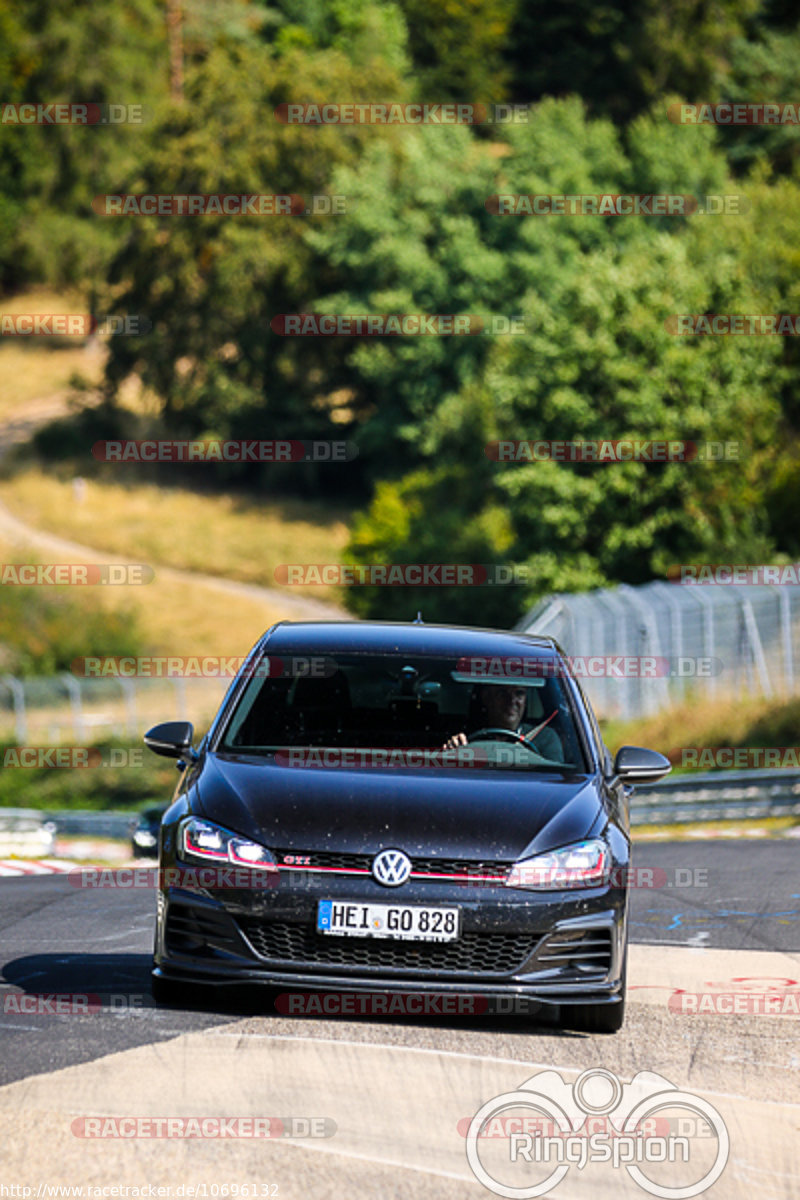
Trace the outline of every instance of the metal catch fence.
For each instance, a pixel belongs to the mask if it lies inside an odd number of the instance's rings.
[[[678,585],[664,581],[633,587],[626,585],[579,594],[556,594],[543,599],[515,627],[523,632],[554,637],[573,661],[573,666],[599,715],[624,719],[655,713],[686,698],[690,692],[699,698],[755,694],[769,697],[794,695],[800,686],[800,585]]]

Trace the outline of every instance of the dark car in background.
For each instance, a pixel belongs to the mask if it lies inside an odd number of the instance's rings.
[[[163,804],[146,808],[139,814],[131,833],[131,849],[134,857],[158,857],[158,837],[162,818],[168,806]]]
[[[197,749],[187,722],[171,722],[151,728],[145,739],[151,750],[181,759],[182,776],[162,824],[153,989],[158,1000],[177,999],[188,984],[262,983],[289,990],[513,997],[547,1007],[566,1027],[604,1032],[618,1030],[624,1015],[630,846],[628,796],[632,782],[657,779],[669,771],[668,760],[653,751],[624,746],[612,762],[588,702],[557,645],[550,639],[483,629],[376,622],[281,622],[270,629],[251,652]]]

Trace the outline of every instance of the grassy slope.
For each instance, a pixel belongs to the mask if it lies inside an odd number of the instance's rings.
[[[28,468],[0,482],[0,499],[14,514],[35,527],[138,562],[167,565],[275,588],[275,567],[289,563],[330,563],[340,561],[347,536],[344,511],[333,511],[332,505],[298,500],[271,502],[249,497],[197,492],[183,487],[161,487],[125,479],[126,465],[111,468],[115,477],[88,478],[85,499],[78,505],[73,496],[72,472]],[[305,589],[289,589],[321,599],[341,601],[337,589],[313,585]]]
[[[760,697],[739,697],[715,702],[705,699],[686,702],[681,706],[626,724],[615,722],[603,722],[603,731],[607,744],[614,751],[623,744],[648,746],[667,754],[679,770],[682,748],[707,747],[800,747],[800,698],[770,701]]]
[[[0,338],[0,379],[4,383],[0,392],[0,421],[23,414],[32,403],[63,393],[73,373],[78,372],[91,382],[99,380],[102,366],[102,356],[86,348],[81,340],[67,338],[48,340],[33,336],[4,337]],[[78,292],[54,293],[45,289],[34,289],[13,298],[0,298],[0,314],[18,315],[68,313],[86,313],[86,300]]]
[[[290,501],[278,503],[136,483],[124,467],[108,468],[104,478],[88,477],[85,501],[75,501],[72,480],[80,465],[44,471],[35,466],[8,470],[0,483],[0,498],[17,517],[36,527],[134,562],[151,563],[157,575],[148,586],[103,589],[102,601],[109,607],[135,607],[148,648],[156,653],[195,654],[200,646],[206,654],[242,654],[273,621],[293,615],[277,598],[274,602],[222,594],[213,589],[164,581],[158,574],[158,564],[186,568],[246,582],[274,586],[273,568],[285,562],[328,563],[338,561],[347,538],[348,512],[327,505]],[[80,339],[0,338],[0,422],[36,420],[46,403],[69,396],[71,376],[76,372],[92,384],[100,380],[104,356],[102,345],[88,347]],[[86,298],[77,292],[59,294],[40,287],[10,298],[0,298],[0,314],[80,313],[87,311]],[[69,561],[68,556],[36,553],[0,542],[0,561]],[[124,387],[122,403],[140,413],[156,411],[155,401],[135,387]],[[310,587],[306,592],[317,599],[341,600],[336,589]],[[97,465],[88,457],[87,471]],[[289,597],[296,589],[283,589]]]

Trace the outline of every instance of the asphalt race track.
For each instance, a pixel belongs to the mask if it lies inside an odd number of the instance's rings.
[[[628,1011],[623,1031],[610,1037],[570,1033],[517,1016],[285,1016],[274,994],[259,989],[197,1000],[191,1009],[155,1008],[148,992],[154,897],[150,889],[79,889],[66,874],[0,879],[0,948],[2,955],[0,1054],[1,1183],[21,1200],[70,1194],[92,1200],[104,1196],[339,1198],[491,1196],[469,1167],[466,1150],[469,1122],[482,1105],[546,1071],[557,1072],[568,1088],[586,1071],[612,1072],[625,1086],[641,1072],[654,1072],[719,1115],[731,1140],[727,1163],[704,1197],[769,1199],[800,1196],[800,875],[796,840],[752,840],[641,844],[635,851]],[[572,1166],[547,1196],[608,1198],[660,1194],[638,1184],[623,1165],[594,1161]],[[517,1162],[509,1175],[509,1136],[482,1140],[481,1163],[510,1186],[531,1188],[553,1168]],[[694,1177],[683,1163],[648,1164],[648,1176],[666,1188],[700,1178],[713,1162],[718,1140],[700,1136],[698,1124],[692,1143]],[[89,1010],[60,1011],[52,996],[90,995]],[[177,1124],[145,1119],[177,1117],[205,1122],[202,1137]],[[259,1137],[248,1134],[250,1118],[262,1118]]]

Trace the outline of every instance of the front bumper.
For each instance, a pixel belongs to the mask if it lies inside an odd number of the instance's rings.
[[[154,971],[155,978],[217,985],[263,984],[269,987],[321,991],[434,993],[438,995],[517,996],[549,1005],[619,1002],[622,998],[627,898],[625,889],[612,887],[576,892],[535,894],[494,886],[483,890],[479,899],[461,889],[429,883],[403,886],[401,895],[348,879],[327,880],[324,895],[317,888],[295,895],[278,887],[268,893],[210,893],[169,886],[160,892]],[[426,943],[316,934],[317,900],[330,897],[358,901],[395,901],[403,904],[458,905],[462,913],[462,932],[458,942]]]

